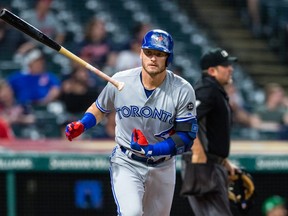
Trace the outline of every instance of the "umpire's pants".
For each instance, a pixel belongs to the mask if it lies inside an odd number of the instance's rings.
[[[189,161],[182,159],[182,179],[186,181],[184,178],[186,167],[188,164],[189,172],[193,173],[192,178],[188,180],[193,186],[193,188],[190,195],[187,196],[190,205],[195,215],[196,216],[233,216],[230,210],[228,194],[228,176],[227,171],[222,165],[213,163],[201,164],[193,164]]]

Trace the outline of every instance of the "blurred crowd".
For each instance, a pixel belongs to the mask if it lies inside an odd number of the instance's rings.
[[[288,0],[279,0],[275,1],[269,0],[228,0],[234,3],[238,8],[240,12],[240,16],[243,22],[250,30],[253,36],[257,38],[263,39],[267,41],[270,48],[279,54],[280,59],[286,64],[288,61]]]
[[[97,97],[106,84],[106,82],[86,69],[71,61],[65,70],[51,66],[51,56],[58,56],[44,46],[13,28],[0,19],[0,62],[7,62],[20,66],[8,73],[0,73],[0,138],[7,138],[11,139],[20,138],[38,139],[47,138],[64,138],[64,130],[67,123],[76,120],[85,112],[88,107]],[[53,13],[50,6],[53,0],[37,0],[34,8],[23,12],[20,16],[60,44],[68,44],[66,48],[92,65],[111,76],[116,72],[141,65],[139,54],[141,47],[143,35],[149,30],[154,27],[152,23],[140,22],[135,24],[130,30],[130,38],[120,44],[115,44],[107,30],[107,24],[104,20],[94,16],[89,19],[87,23],[83,23],[83,37],[78,42],[66,43],[69,37],[65,28]],[[230,98],[230,103],[234,114],[233,119],[233,134],[240,139],[288,139],[288,96],[278,83],[268,83],[265,91],[265,98],[260,105],[247,104],[237,87],[232,84],[226,88]],[[82,139],[105,138],[114,138],[115,113],[111,113],[99,126],[95,127],[81,137]],[[172,65],[169,69],[189,80],[183,73],[183,68]]]

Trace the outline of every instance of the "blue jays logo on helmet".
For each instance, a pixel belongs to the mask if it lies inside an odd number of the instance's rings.
[[[165,31],[159,29],[155,29],[148,32],[146,34],[143,39],[142,44],[142,49],[151,49],[161,51],[169,54],[167,61],[168,64],[172,62],[173,58],[173,40],[171,35]]]
[[[169,46],[167,37],[164,37],[160,34],[156,34],[158,33],[154,34],[151,37],[151,41],[155,46],[157,45],[158,47],[164,49],[162,50],[168,53],[170,53],[169,49],[168,51],[168,46]]]

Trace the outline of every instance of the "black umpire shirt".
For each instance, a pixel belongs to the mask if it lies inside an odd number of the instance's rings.
[[[198,81],[194,87],[196,96],[197,116],[199,130],[198,134],[199,138],[202,143],[204,148],[207,153],[219,156],[224,158],[228,157],[230,149],[230,139],[231,117],[231,109],[229,105],[229,99],[223,87],[217,82],[215,78],[210,76],[207,74],[203,74],[202,79]]]

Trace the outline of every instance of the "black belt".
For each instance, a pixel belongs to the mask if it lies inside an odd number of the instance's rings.
[[[206,152],[207,158],[207,162],[214,163],[218,164],[223,165],[224,160],[225,159],[221,157],[213,154],[207,153]]]
[[[125,148],[126,147],[120,146],[121,151],[128,156],[130,158],[136,161],[138,161],[144,163],[148,165],[156,165],[161,163],[165,161],[166,159],[166,157],[163,157],[155,161],[154,159],[146,157],[142,157],[135,154],[130,150]],[[132,152],[128,155],[128,154],[125,153],[128,151]]]
[[[218,164],[223,165],[225,159],[219,156],[213,154],[207,153],[206,152],[207,159],[207,163],[212,164]],[[182,156],[182,157],[185,161],[190,163],[191,161],[192,153],[190,150],[189,152],[185,152]]]

